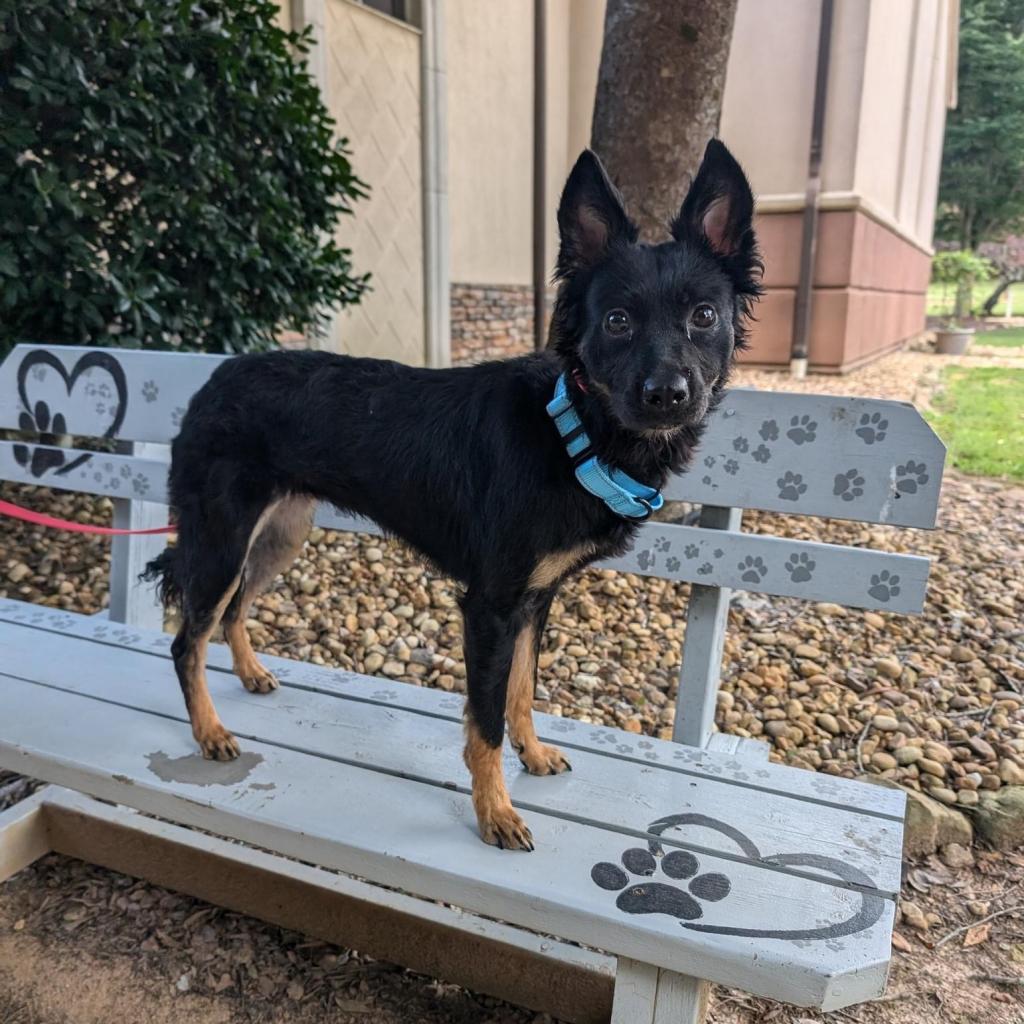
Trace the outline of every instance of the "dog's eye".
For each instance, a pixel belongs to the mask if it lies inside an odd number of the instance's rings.
[[[715,310],[711,305],[705,304],[701,304],[696,307],[691,314],[690,320],[694,327],[705,329],[714,325],[717,320],[717,314]]]
[[[630,332],[630,321],[628,313],[623,309],[613,309],[606,314],[604,321],[604,328],[607,333],[612,336],[621,337]]]

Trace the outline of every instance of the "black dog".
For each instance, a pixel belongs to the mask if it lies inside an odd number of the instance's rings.
[[[752,302],[760,292],[751,191],[739,166],[722,144],[713,140],[665,243],[642,245],[596,155],[585,151],[570,174],[557,215],[561,237],[551,344],[546,353],[459,369],[433,370],[311,351],[244,356],[223,364],[192,400],[173,448],[170,490],[178,525],[178,544],[148,566],[147,579],[161,578],[164,600],[181,602],[184,621],[171,649],[195,736],[207,758],[233,759],[239,746],[220,721],[208,694],[204,668],[208,638],[222,620],[238,674],[249,691],[265,693],[278,685],[253,654],[244,625],[251,600],[292,561],[303,543],[317,499],[371,518],[462,584],[468,688],[466,762],[471,772],[473,800],[483,839],[503,847],[532,849],[531,833],[510,802],[500,765],[504,727],[528,772],[553,775],[570,767],[558,749],[539,743],[531,720],[537,653],[550,603],[563,579],[589,563],[624,550],[669,474],[682,470],[694,452],[709,413],[721,398]]]

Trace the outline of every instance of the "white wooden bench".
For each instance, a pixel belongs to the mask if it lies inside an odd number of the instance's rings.
[[[702,504],[700,526],[647,523],[634,549],[606,567],[693,583],[673,743],[540,714],[537,732],[573,752],[574,773],[537,779],[506,763],[513,801],[529,819],[538,847],[530,856],[505,853],[478,842],[461,756],[461,700],[451,694],[281,659],[267,658],[283,689],[265,698],[248,695],[231,674],[227,649],[211,646],[210,683],[217,706],[243,743],[243,757],[229,764],[204,761],[195,751],[155,602],[134,580],[159,539],[133,538],[115,543],[109,617],[87,617],[0,599],[0,765],[54,784],[0,816],[0,880],[51,849],[109,866],[573,1021],[657,1024],[702,1020],[710,981],[796,1004],[834,1009],[878,996],[884,989],[900,878],[903,796],[896,791],[768,763],[766,745],[711,731],[731,588],[912,614],[922,607],[929,568],[926,558],[738,532],[742,507],[917,527],[934,526],[945,449],[911,406],[891,402],[736,390],[715,417],[693,471],[672,481],[666,496]],[[189,398],[217,364],[218,356],[19,346],[0,368],[0,426],[105,439],[120,450],[93,454],[24,440],[0,443],[0,479],[110,496],[118,524],[145,526],[166,522],[166,449]],[[377,532],[374,525],[322,507],[316,521],[324,527]]]

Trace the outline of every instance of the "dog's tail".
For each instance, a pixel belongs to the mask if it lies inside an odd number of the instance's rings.
[[[145,570],[140,574],[139,581],[156,582],[159,598],[165,607],[181,606],[183,594],[179,571],[178,550],[169,546],[158,556],[147,564]]]

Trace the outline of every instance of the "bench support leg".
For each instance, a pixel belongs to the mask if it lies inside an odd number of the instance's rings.
[[[703,1024],[707,1014],[711,985],[705,981],[662,969],[627,958],[618,957],[611,1024]]]
[[[113,538],[111,548],[109,619],[135,628],[163,630],[163,611],[152,585],[139,582],[138,578],[148,561],[157,556],[167,543],[163,535],[144,535],[140,536],[121,536]],[[113,527],[123,529],[143,529],[167,524],[168,508],[160,504],[119,498],[114,500]],[[147,443],[129,443],[119,446],[119,450],[126,449],[128,454],[146,457],[166,458],[167,446]]]
[[[45,787],[0,814],[0,883],[51,851],[44,814]]]
[[[714,721],[729,604],[732,593],[730,589],[693,584],[687,614],[687,623],[673,734],[673,741],[695,747],[704,747],[711,733]],[[704,528],[737,531],[741,526],[742,509],[704,505],[701,511],[699,525]]]

